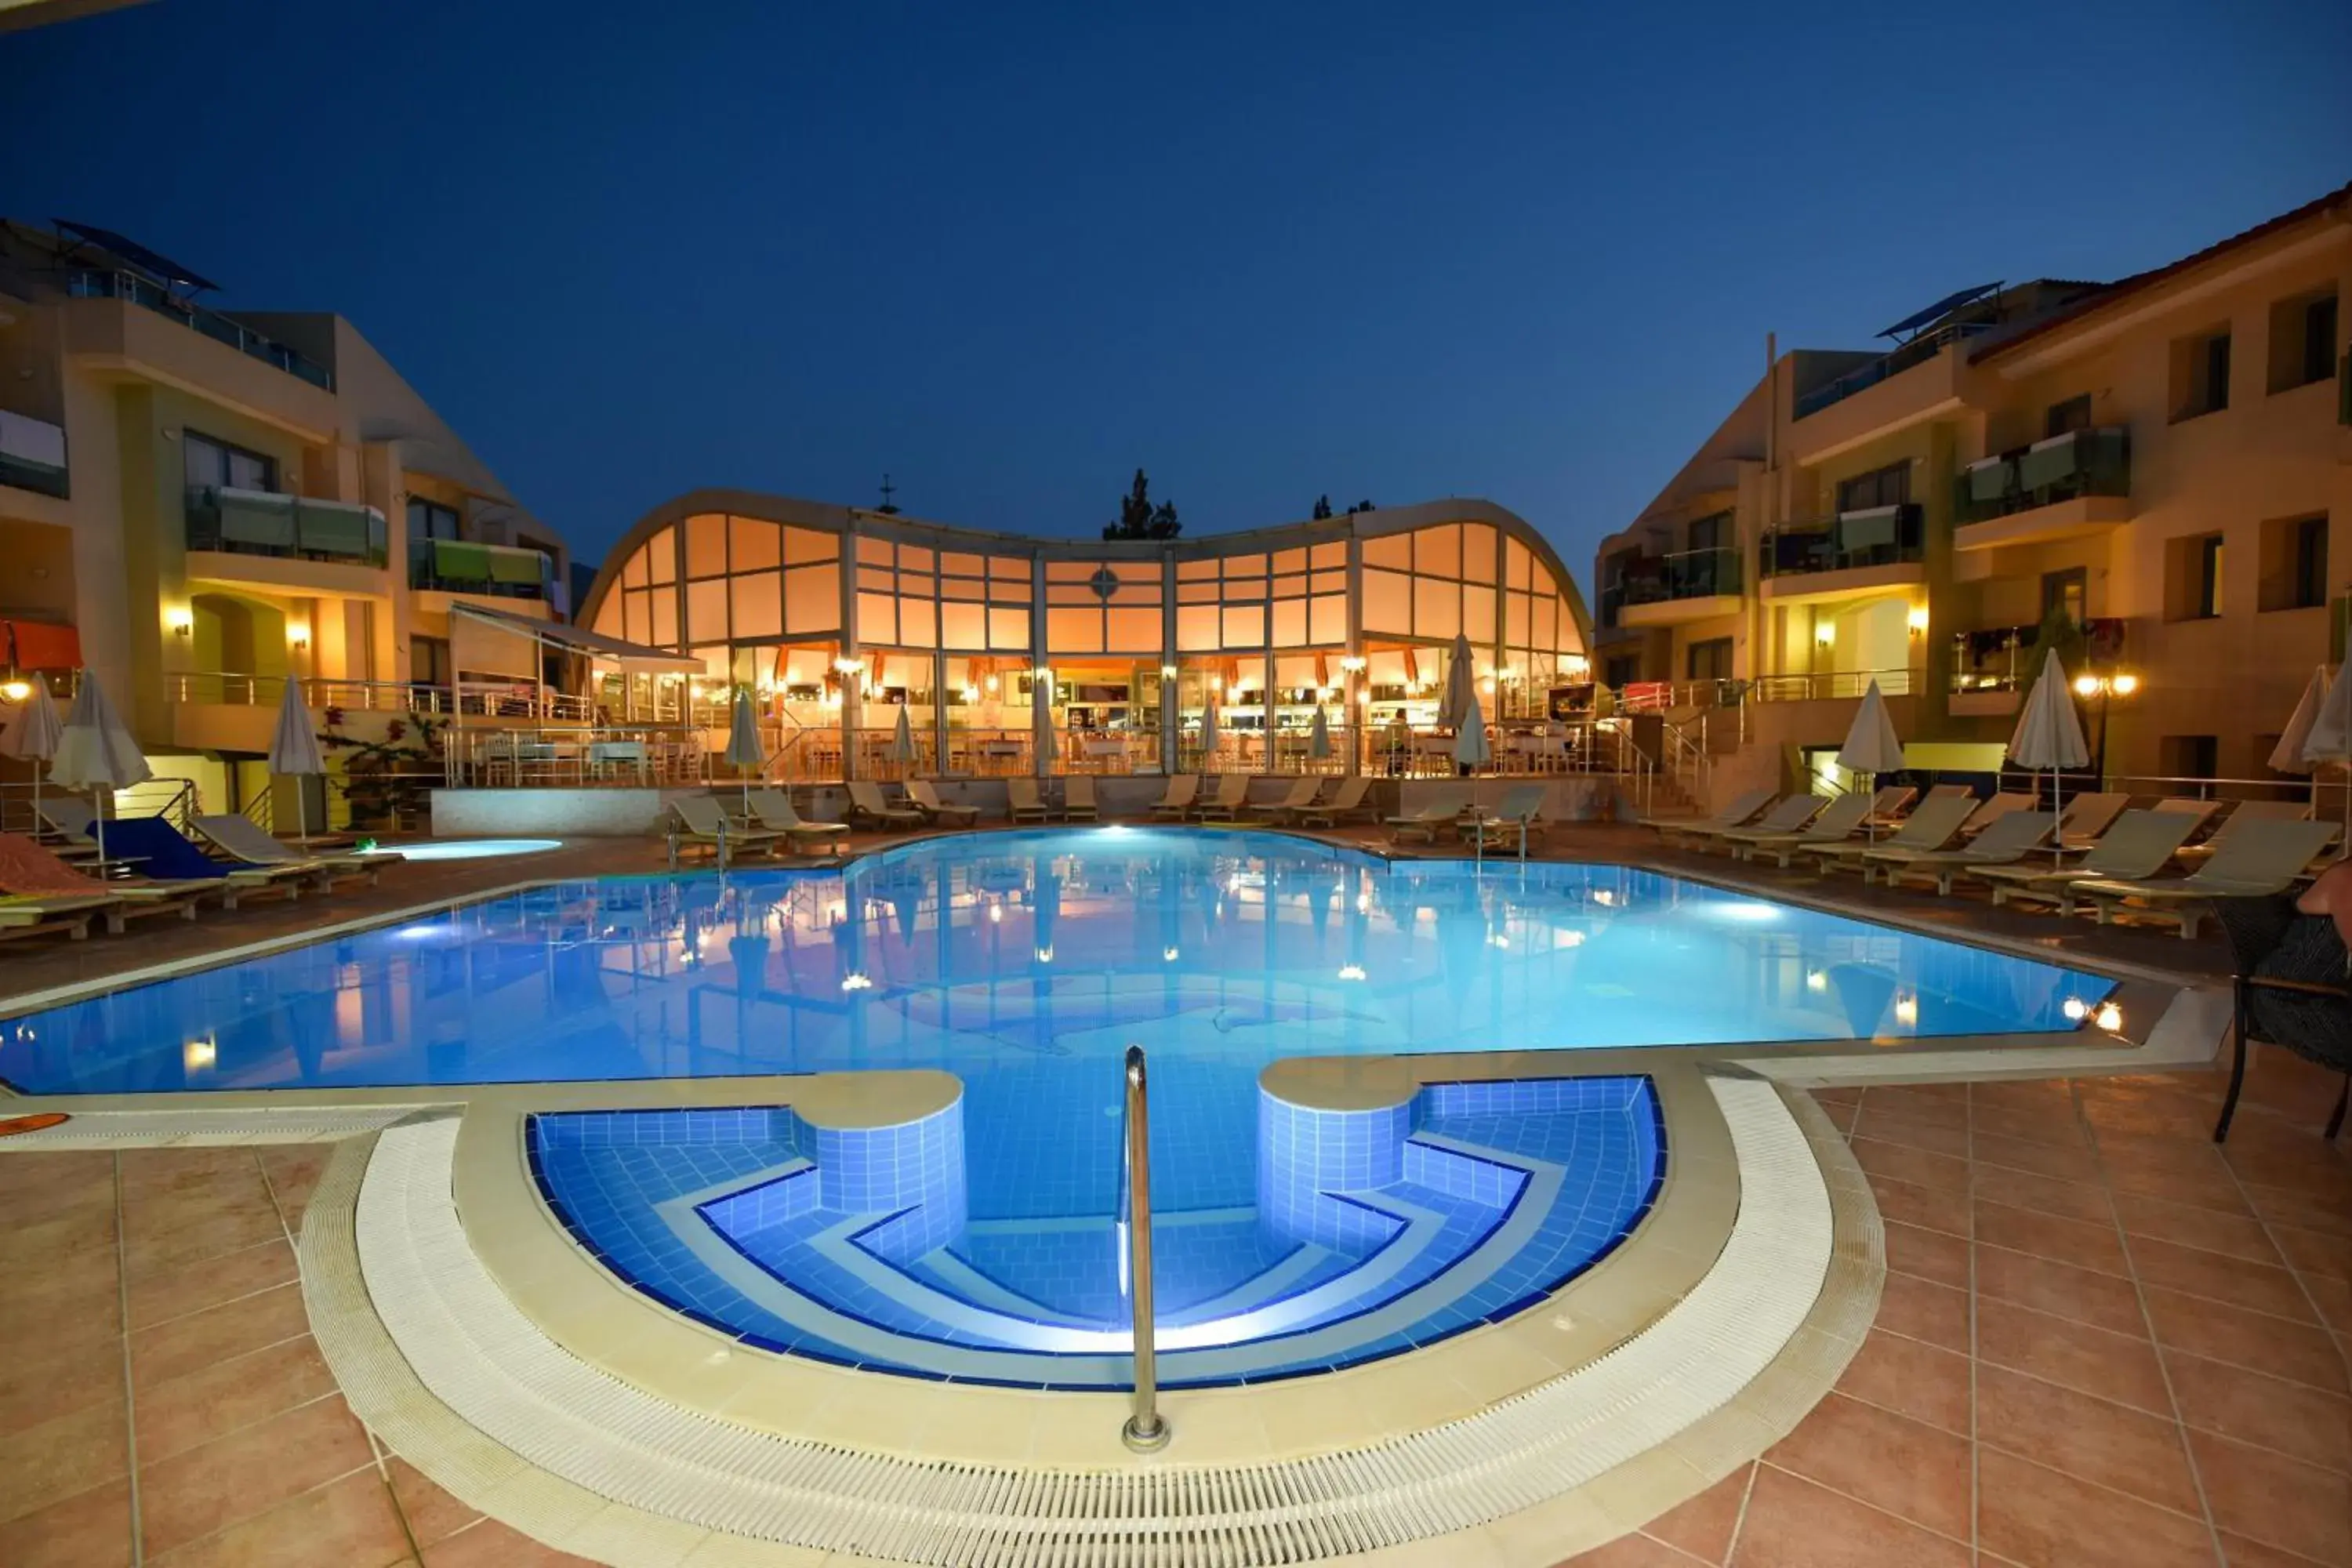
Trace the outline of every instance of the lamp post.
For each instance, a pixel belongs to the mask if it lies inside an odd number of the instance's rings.
[[[2104,674],[2086,671],[2075,679],[2073,684],[2076,694],[2086,700],[2097,698],[2097,733],[2095,747],[2095,763],[2101,789],[2106,783],[2105,754],[2110,701],[2115,698],[2129,699],[2139,688],[2140,679],[2130,671],[2111,671]]]

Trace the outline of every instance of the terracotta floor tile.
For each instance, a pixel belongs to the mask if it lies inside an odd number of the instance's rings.
[[[2344,1213],[2339,1205],[2294,1191],[2246,1184],[2243,1194],[2260,1217],[2273,1224],[2319,1231],[2341,1238],[2352,1238],[2352,1216]]]
[[[315,1342],[306,1335],[239,1356],[210,1363],[185,1375],[142,1387],[134,1411],[138,1451],[143,1466],[334,1393],[336,1384]]]
[[[97,1405],[110,1404],[119,1407],[123,1398],[121,1341],[117,1336],[86,1338],[37,1354],[19,1354],[13,1345],[0,1358],[0,1436]]]
[[[2298,1278],[2302,1287],[2314,1302],[2322,1319],[2331,1329],[2339,1333],[2352,1333],[2352,1281],[2321,1275],[2303,1275]]]
[[[12,1520],[127,1474],[127,1412],[119,1405],[91,1406],[0,1438],[0,1521]]]
[[[555,1551],[495,1521],[484,1520],[424,1550],[424,1568],[596,1568],[590,1561]]]
[[[332,1144],[310,1144],[262,1149],[259,1156],[261,1165],[289,1231],[299,1235],[302,1215],[333,1151]]]
[[[2192,1430],[2189,1436],[2216,1524],[2223,1530],[2303,1554],[2319,1563],[2352,1563],[2352,1477],[2306,1465],[2273,1452]]]
[[[110,1252],[116,1244],[115,1215],[110,1200],[36,1216],[10,1215],[7,1226],[0,1229],[0,1268],[11,1271],[44,1268],[79,1252]]]
[[[1877,1173],[1870,1173],[1868,1180],[1883,1218],[1967,1237],[1971,1227],[1970,1203],[1966,1187],[1927,1188]]]
[[[1889,1273],[1885,1279],[1876,1327],[1964,1354],[1969,1347],[1969,1297],[1964,1291],[1935,1284],[1911,1276]]]
[[[1760,1466],[1731,1562],[1731,1568],[1968,1568],[1969,1555],[1967,1547],[1767,1464]]]
[[[2230,1568],[2320,1568],[2310,1558],[2222,1531],[2219,1536]]]
[[[1966,1436],[1970,1431],[1970,1368],[1968,1357],[1874,1328],[1835,1386],[1840,1393]]]
[[[397,1503],[418,1546],[430,1546],[483,1516],[436,1484],[404,1458],[391,1455],[386,1466]]]
[[[1982,1362],[2030,1374],[2088,1394],[2167,1417],[2172,1413],[2172,1403],[2153,1343],[2143,1337],[2113,1332],[1986,1296],[1977,1302],[1977,1352]]]
[[[2307,1322],[2318,1321],[2309,1300],[2293,1275],[2283,1267],[2271,1267],[2153,1238],[2132,1241],[2129,1250],[2135,1271],[2143,1282],[2231,1303],[2275,1317]]]
[[[1996,1366],[1979,1364],[1977,1382],[1978,1442],[2188,1515],[2201,1511],[2180,1431],[2170,1418],[2123,1406]]]
[[[2190,1426],[2281,1452],[2296,1459],[2352,1475],[2352,1398],[2179,1352],[2167,1352],[2166,1360],[2181,1419]]]
[[[381,1568],[410,1561],[410,1546],[382,1476],[371,1466],[320,1488],[299,1495],[215,1534],[147,1560],[155,1568],[308,1568],[327,1563],[338,1568]]]
[[[12,1277],[7,1289],[0,1294],[0,1343],[9,1346],[12,1353],[37,1348],[43,1353],[59,1346],[96,1337],[119,1335],[121,1329],[121,1288],[115,1257],[109,1253],[80,1254],[47,1270]]]
[[[1969,1445],[1966,1438],[1832,1393],[1765,1457],[1768,1462],[1945,1535],[1964,1538],[1969,1531],[1971,1480]]]
[[[299,1284],[289,1284],[132,1333],[131,1340],[134,1392],[142,1397],[148,1387],[274,1343],[308,1334],[309,1326]]]
[[[236,1147],[128,1149],[121,1152],[120,1167],[127,1204],[172,1194],[240,1190],[237,1184],[254,1179],[259,1168],[253,1149]]]
[[[1714,1568],[1718,1560],[1697,1558],[1661,1542],[1644,1533],[1637,1532],[1621,1537],[1599,1548],[1567,1560],[1559,1568]]]
[[[316,1402],[142,1468],[140,1479],[142,1519],[147,1552],[153,1557],[266,1512],[285,1500],[365,1466],[373,1472],[373,1453],[360,1425],[338,1395]]]
[[[2247,1198],[2234,1178],[2225,1172],[2215,1174],[2191,1174],[2153,1168],[2108,1172],[2108,1184],[2115,1194],[2136,1194],[2228,1214],[2244,1215],[2250,1211]]]
[[[129,1285],[130,1321],[134,1331],[196,1312],[297,1279],[295,1252],[280,1237],[255,1247],[210,1258],[164,1273],[131,1280]]]
[[[2089,1184],[2060,1180],[1981,1163],[1976,1168],[1973,1193],[1975,1198],[2073,1221],[2112,1227],[2115,1215],[2104,1187]]]
[[[2332,1392],[2347,1392],[2345,1362],[2329,1334],[2320,1329],[2250,1313],[2228,1305],[2150,1286],[2144,1292],[2157,1341],[2165,1346],[2301,1382]]]
[[[2071,1147],[2087,1147],[2084,1130],[2071,1104],[2053,1103],[2047,1108],[2032,1110],[1979,1106],[1973,1110],[1972,1131],[2019,1142],[2045,1143]]]
[[[1864,1092],[1863,1088],[1844,1086],[1827,1086],[1807,1091],[1817,1100],[1824,1104],[1834,1103],[1858,1107]]]
[[[2127,1279],[1999,1247],[1979,1246],[1976,1250],[1977,1289],[1982,1294],[2120,1333],[2146,1335],[2147,1330],[2137,1293]]]
[[[1645,1524],[1643,1532],[1710,1564],[1720,1563],[1729,1549],[1748,1489],[1754,1466],[1744,1464],[1705,1490]]]
[[[2331,1232],[2276,1223],[2268,1227],[2270,1236],[2285,1256],[2287,1263],[2300,1272],[2352,1280],[2352,1244],[2344,1237]]]
[[[1957,1288],[1966,1289],[1969,1283],[1970,1248],[1968,1240],[1943,1232],[1889,1220],[1883,1221],[1887,1268]]]
[[[2119,1194],[2114,1202],[2117,1216],[2127,1236],[2150,1237],[2258,1263],[2278,1265],[2283,1261],[2261,1223],[2252,1217],[2175,1204],[2137,1194]]]
[[[121,1477],[0,1525],[0,1561],[14,1568],[127,1568],[132,1560],[129,1479]]]
[[[1965,1127],[1944,1122],[1919,1121],[1878,1110],[1874,1100],[1865,1101],[1852,1130],[1854,1136],[1888,1142],[1964,1160],[1969,1156],[1969,1134]]]
[[[2013,1139],[1979,1130],[1972,1135],[1972,1152],[1977,1162],[2060,1180],[2084,1182],[2097,1181],[2099,1174],[2097,1161],[2089,1148],[2079,1143],[2066,1144]]]
[[[1988,1447],[1979,1454],[1979,1540],[1985,1551],[2025,1568],[2217,1568],[2210,1531],[2201,1519],[2180,1515]]]
[[[73,1193],[100,1183],[111,1193],[115,1177],[115,1158],[110,1151],[75,1151],[11,1152],[0,1155],[0,1204],[9,1212],[38,1213],[44,1204],[62,1193]]]
[[[1841,1132],[1850,1133],[1859,1112],[1858,1101],[1820,1100],[1816,1090],[1820,1110],[1833,1127]]]
[[[1969,1173],[1966,1161],[1897,1143],[1886,1142],[1857,1134],[1851,1145],[1858,1163],[1869,1174],[1887,1177],[1934,1191],[1964,1191]]]
[[[230,1214],[275,1209],[268,1186],[251,1150],[242,1150],[245,1161],[234,1173],[213,1177],[206,1184],[184,1187],[142,1188],[126,1182],[122,1200],[126,1239],[136,1240],[154,1237],[194,1220]]]
[[[248,1248],[285,1236],[274,1206],[264,1209],[236,1209],[177,1226],[146,1237],[127,1239],[123,1248],[123,1266],[128,1276],[134,1280],[155,1273],[175,1269],[200,1260]]]
[[[1965,1129],[1969,1123],[1970,1097],[1966,1084],[1923,1083],[1872,1086],[1864,1093],[1863,1107],[1865,1114],[1874,1111],[1898,1116],[1913,1121],[1933,1123]]]
[[[2119,1276],[2130,1273],[2118,1232],[2109,1224],[2089,1224],[1980,1200],[1975,1205],[1976,1237],[1978,1242]]]

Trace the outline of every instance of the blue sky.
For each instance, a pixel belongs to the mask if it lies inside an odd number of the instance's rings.
[[[871,504],[887,468],[907,510],[948,521],[1047,533],[1093,534],[1140,463],[1195,533],[1301,518],[1313,502],[1483,495],[1528,516],[1585,574],[1596,540],[1631,519],[1760,372],[1768,329],[1786,346],[1852,346],[1951,289],[1997,279],[2116,276],[2163,262],[2352,180],[2352,5],[2080,4],[2034,12],[1874,5],[1415,7],[397,5],[163,0],[0,39],[0,211],[115,226],[223,282],[225,305],[341,311],[380,347],[525,500],[593,560],[644,510],[698,484]]]

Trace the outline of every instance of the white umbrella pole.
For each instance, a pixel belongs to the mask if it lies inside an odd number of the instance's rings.
[[[95,826],[100,864],[99,874],[102,879],[110,873],[105,864],[107,858],[104,837],[104,786],[93,786],[93,803],[95,813]]]

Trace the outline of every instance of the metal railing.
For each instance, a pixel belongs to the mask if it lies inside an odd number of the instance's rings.
[[[2077,430],[1970,465],[1955,479],[1955,523],[1964,525],[2043,507],[2084,496],[2127,496],[2130,491],[2129,435],[2124,427]]]
[[[1638,563],[1639,570],[1623,574],[1613,586],[1617,607],[1694,598],[1738,595],[1741,591],[1741,555],[1736,547],[1727,546],[1669,553],[1647,558]]]
[[[1831,518],[1776,526],[1764,531],[1759,552],[1759,577],[1821,573],[1917,562],[1924,558],[1924,512],[1916,503],[1841,511]]]
[[[1121,1438],[1135,1452],[1154,1452],[1167,1446],[1172,1432],[1157,1407],[1156,1353],[1149,1161],[1148,1090],[1144,1051],[1131,1044],[1125,1053],[1125,1126],[1120,1222],[1125,1237],[1131,1312],[1134,1368],[1132,1413],[1122,1426]]]
[[[1748,700],[1756,701],[1786,701],[1854,699],[1864,696],[1873,679],[1876,680],[1884,696],[1909,695],[1913,673],[1906,668],[1873,670],[1831,671],[1758,677],[1749,686]]]
[[[0,408],[0,484],[62,499],[69,497],[69,486],[66,433],[60,425]]]
[[[1881,356],[1795,398],[1793,418],[1801,420],[1895,374],[1936,357],[1945,347],[1990,330],[1991,322],[1952,322],[1918,336]]]
[[[527,683],[512,685],[470,682],[455,689],[425,683],[352,680],[329,678],[299,678],[306,707],[410,714],[430,717],[527,718],[574,723],[593,722],[599,718],[594,700],[588,696],[533,689]],[[180,703],[274,707],[282,700],[286,676],[199,671],[171,676],[166,686],[173,701]]]
[[[416,538],[410,542],[410,586],[414,589],[552,602],[554,595],[553,559],[543,552],[524,547]]]
[[[388,562],[387,527],[382,513],[359,504],[215,486],[194,486],[188,489],[184,502],[185,543],[188,550],[344,563],[381,568]]]
[[[2031,684],[2040,672],[2041,661],[2031,655],[2040,643],[2040,625],[2021,625],[1953,633],[1951,643],[1950,692],[2014,691]],[[2111,662],[2121,656],[2126,622],[2120,618],[2102,617],[2083,624],[2088,658],[2095,664]]]
[[[75,298],[117,298],[167,317],[323,390],[333,391],[332,374],[297,351],[212,310],[175,298],[159,284],[129,271],[85,268],[67,274],[67,293]]]

